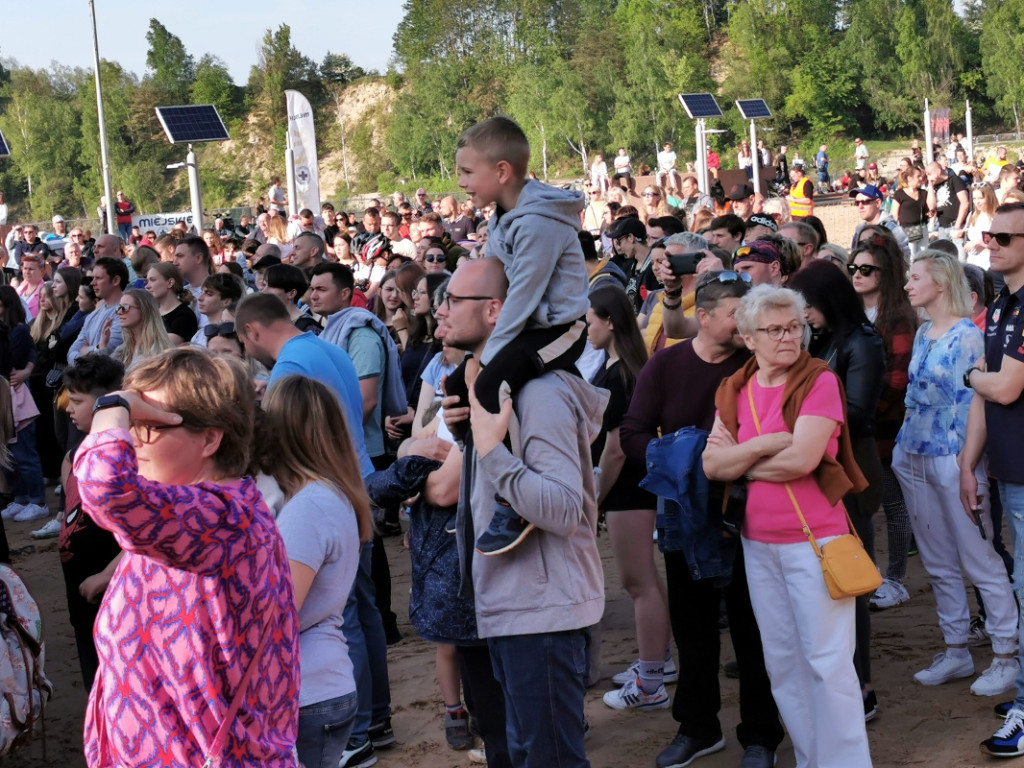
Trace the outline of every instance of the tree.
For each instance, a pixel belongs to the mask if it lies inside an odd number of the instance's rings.
[[[195,79],[191,89],[191,102],[198,104],[213,104],[226,121],[238,116],[240,105],[239,90],[235,85],[224,62],[214,55],[206,54],[202,58],[196,68]]]
[[[983,25],[980,40],[983,68],[988,94],[994,101],[997,112],[1008,120],[1012,120],[1018,133],[1022,130],[1022,110],[1024,106],[1024,79],[1020,76],[1024,63],[1024,35],[1020,23],[1024,9],[1024,0],[989,0],[982,16]]]
[[[275,150],[284,150],[287,117],[284,91],[290,89],[301,90],[315,109],[323,103],[324,91],[319,79],[316,64],[297,50],[291,43],[289,25],[283,24],[276,30],[267,29],[257,53],[257,65],[251,68],[248,86],[248,104],[255,110],[256,126],[262,134],[271,136]]]
[[[170,104],[186,104],[196,75],[196,67],[194,59],[187,51],[181,39],[173,34],[156,19],[152,17],[146,37],[149,47],[146,59],[147,66],[152,72],[151,77]]]
[[[319,67],[320,78],[326,83],[346,84],[366,75],[365,71],[354,64],[349,56],[345,54],[338,54],[327,52]]]

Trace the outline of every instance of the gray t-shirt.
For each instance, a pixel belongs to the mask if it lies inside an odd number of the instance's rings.
[[[343,612],[358,569],[360,547],[357,518],[349,501],[324,482],[308,484],[285,504],[276,520],[290,559],[307,566],[317,573],[299,613],[301,665],[300,707],[333,699],[355,691],[353,668],[343,630]]]

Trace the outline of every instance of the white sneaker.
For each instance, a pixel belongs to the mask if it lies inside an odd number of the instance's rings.
[[[24,505],[14,502],[12,502],[0,512],[0,517],[5,520],[12,519],[24,509],[26,505]]]
[[[975,670],[973,660],[969,653],[958,658],[954,656],[951,649],[935,655],[932,665],[928,668],[920,671],[914,675],[914,680],[923,685],[932,686],[940,685],[951,680],[972,676]]]
[[[875,592],[869,600],[869,607],[875,610],[883,610],[894,607],[908,601],[910,597],[908,592],[904,585],[896,581],[888,579],[884,579],[882,584]]]
[[[485,750],[481,747],[476,749],[472,749],[467,752],[467,755],[471,763],[482,764],[486,764],[487,760]]]
[[[1020,666],[1017,658],[994,658],[991,665],[979,676],[971,686],[971,693],[980,696],[997,696],[1014,689],[1016,679],[1020,671]]]
[[[35,504],[29,504],[13,517],[15,522],[27,522],[49,517],[50,513],[47,507]]]
[[[59,536],[61,525],[60,520],[55,518],[50,520],[41,528],[30,532],[33,539],[47,539]]]
[[[622,686],[639,678],[639,659],[633,662],[625,671],[615,674],[612,678],[612,682],[616,685]],[[677,682],[678,678],[678,670],[673,658],[669,657],[665,661],[663,673],[663,684],[671,684]]]
[[[667,694],[664,684],[660,685],[654,694],[645,693],[639,686],[639,681],[635,679],[621,688],[610,691],[604,695],[603,700],[606,705],[614,709],[633,709],[642,710],[665,709],[670,706],[670,699]]]
[[[979,616],[971,619],[967,642],[968,647],[977,647],[990,645],[991,640],[985,628],[983,619]]]

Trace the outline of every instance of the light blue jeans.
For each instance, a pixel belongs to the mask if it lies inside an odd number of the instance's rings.
[[[1014,565],[1012,579],[1014,593],[1023,616],[1024,614],[1024,484],[1009,483],[999,480],[998,489],[1003,508],[1003,513],[1008,522],[1013,539]],[[1016,691],[1015,706],[1024,710],[1024,644],[1022,644],[1018,652],[1022,666],[1016,681]],[[1019,619],[1020,638],[1024,638],[1024,623]]]

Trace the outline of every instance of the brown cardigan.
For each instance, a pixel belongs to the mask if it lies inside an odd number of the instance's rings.
[[[859,493],[869,485],[855,461],[846,420],[845,394],[840,380],[839,389],[843,404],[844,420],[840,428],[838,459],[825,455],[813,473],[816,481],[831,505],[835,505],[849,492]],[[789,369],[784,387],[782,407],[784,421],[789,431],[793,430],[803,402],[819,375],[831,370],[823,360],[811,357],[807,351],[802,351],[793,366]],[[738,397],[743,387],[758,369],[756,357],[751,357],[744,367],[721,383],[716,393],[715,403],[719,416],[734,438],[738,440]]]

